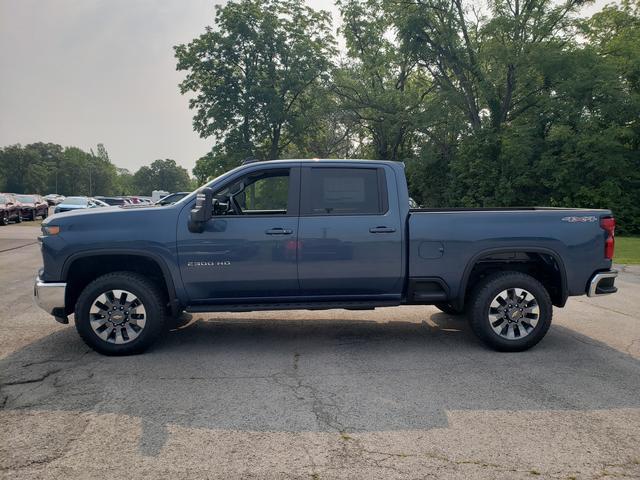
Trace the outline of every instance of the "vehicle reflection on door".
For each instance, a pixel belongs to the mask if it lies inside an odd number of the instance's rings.
[[[319,261],[342,260],[351,260],[353,257],[353,246],[352,242],[347,242],[334,238],[317,238],[315,239],[305,239],[304,242],[299,242],[299,250],[300,260],[305,261]]]
[[[225,298],[238,298],[244,300],[251,297],[276,296],[289,296],[298,294],[297,264],[296,259],[297,217],[265,218],[242,216],[220,219],[213,219],[207,223],[202,233],[191,233],[186,229],[182,230],[178,245],[181,267],[182,279],[193,301],[213,301]],[[276,235],[265,233],[275,228],[280,228],[290,234]]]

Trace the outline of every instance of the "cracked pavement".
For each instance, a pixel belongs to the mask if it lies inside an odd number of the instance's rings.
[[[187,327],[170,333],[146,355],[120,358],[103,357],[86,348],[72,326],[58,325],[31,301],[33,275],[41,263],[34,227],[0,227],[0,251],[0,277],[3,287],[0,303],[0,478],[23,479],[54,478],[301,478],[314,479],[355,478],[507,478],[640,478],[640,267],[626,267],[618,281],[619,294],[595,299],[571,298],[566,309],[555,309],[554,323],[547,337],[533,350],[517,354],[493,353],[479,344],[464,323],[431,307],[399,307],[360,312],[338,311],[316,312],[299,311],[198,315]]]

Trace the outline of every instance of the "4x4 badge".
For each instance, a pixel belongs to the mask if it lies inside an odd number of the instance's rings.
[[[597,222],[597,217],[593,216],[568,216],[562,218],[561,221],[572,223],[578,223]]]

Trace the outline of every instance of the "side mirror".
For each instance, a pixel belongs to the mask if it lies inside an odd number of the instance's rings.
[[[213,206],[213,189],[205,187],[198,192],[195,207],[191,210],[188,225],[189,231],[193,233],[203,233],[205,224],[212,218]]]

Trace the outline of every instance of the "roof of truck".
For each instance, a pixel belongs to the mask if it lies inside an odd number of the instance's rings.
[[[355,163],[360,162],[385,164],[395,166],[403,166],[404,164],[398,161],[367,159],[339,159],[312,158],[310,159],[287,159],[265,160],[258,160],[248,159],[242,162],[241,166],[256,164],[270,164],[274,163],[281,164],[299,163],[308,164],[331,162],[340,163]]]

